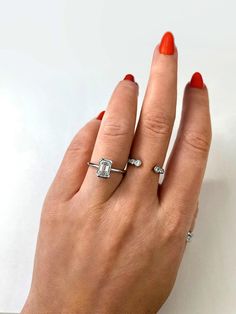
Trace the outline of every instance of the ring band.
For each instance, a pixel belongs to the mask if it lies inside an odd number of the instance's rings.
[[[123,169],[112,168],[112,165],[113,161],[108,159],[102,158],[101,157],[98,164],[92,162],[88,162],[87,165],[93,167],[97,169],[96,176],[102,178],[110,178],[110,173],[113,172],[123,174],[125,174],[127,170]]]

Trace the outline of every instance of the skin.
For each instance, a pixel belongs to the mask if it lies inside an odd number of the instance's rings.
[[[43,206],[31,288],[23,309],[21,313],[43,314],[50,313],[139,314],[156,313],[167,299],[173,287],[179,266],[185,250],[187,232],[192,229],[196,215],[199,194],[205,170],[211,139],[211,127],[207,88],[193,88],[187,83],[184,94],[182,117],[174,147],[168,161],[163,183],[159,185],[159,176],[152,171],[155,164],[162,166],[165,160],[175,116],[177,81],[177,50],[173,56],[160,54],[158,45],[154,51],[149,80],[137,128],[135,128],[138,87],[133,81],[124,80],[118,83],[112,95],[102,122],[96,119],[91,120],[75,136],[66,152],[56,176],[48,192]],[[113,167],[124,168],[129,156],[143,161],[143,165],[139,168],[129,165],[127,175],[112,173],[109,180],[96,178],[95,169],[86,166],[87,161],[97,162],[102,157],[113,160]]]

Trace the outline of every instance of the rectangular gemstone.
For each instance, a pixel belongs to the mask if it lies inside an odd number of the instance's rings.
[[[107,159],[102,159],[99,161],[99,165],[97,171],[97,176],[100,177],[104,178],[108,178],[110,177],[110,173],[112,165],[112,161]]]

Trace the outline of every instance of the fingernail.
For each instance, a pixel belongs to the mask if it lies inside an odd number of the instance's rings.
[[[127,74],[124,78],[123,80],[129,80],[130,81],[135,82],[135,79],[133,75],[131,74]]]
[[[169,55],[173,55],[175,51],[175,47],[174,38],[173,34],[171,32],[167,32],[163,35],[159,48],[159,52],[162,54]]]
[[[194,88],[203,89],[204,85],[203,79],[202,76],[199,72],[195,72],[192,77],[190,83],[190,87]]]
[[[105,111],[101,111],[103,112],[100,112],[96,119],[98,120],[102,120],[103,117],[105,113]]]

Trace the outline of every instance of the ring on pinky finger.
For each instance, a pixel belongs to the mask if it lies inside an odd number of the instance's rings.
[[[187,233],[186,241],[187,243],[191,242],[192,239],[194,234],[192,233],[194,232],[190,231]]]
[[[155,165],[153,169],[154,173],[159,174],[164,174],[164,172],[165,172],[163,168],[157,165]]]

